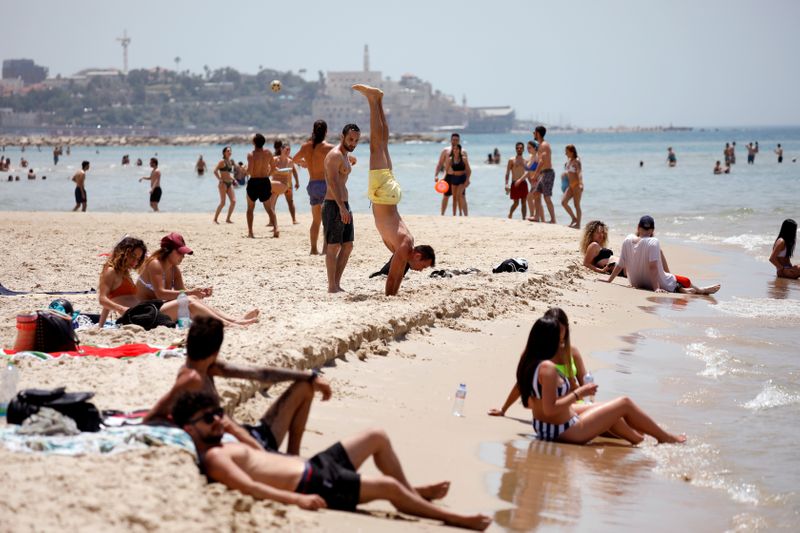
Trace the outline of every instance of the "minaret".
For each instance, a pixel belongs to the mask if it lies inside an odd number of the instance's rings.
[[[369,54],[368,45],[365,44],[364,49],[364,55],[363,64],[364,72],[368,72],[370,71],[369,62]]]
[[[127,36],[127,30],[124,30],[123,37],[115,39],[121,43],[123,50],[123,60],[124,66],[123,73],[126,74],[128,73],[128,47],[132,39]]]

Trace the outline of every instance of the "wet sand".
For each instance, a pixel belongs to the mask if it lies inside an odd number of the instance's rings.
[[[623,335],[662,324],[659,318],[641,309],[652,294],[595,282],[595,275],[578,267],[577,232],[566,228],[487,218],[405,217],[419,243],[430,242],[437,250],[437,268],[479,267],[484,273],[438,280],[411,271],[397,299],[382,296],[383,281],[365,278],[389,259],[368,216],[356,215],[356,246],[343,282],[349,294],[326,295],[323,258],[307,256],[308,217],[300,217],[301,225],[284,227],[280,240],[268,239],[265,214],[257,212],[255,242],[244,238],[245,224],[213,226],[208,215],[143,214],[2,213],[0,242],[7,252],[2,284],[16,290],[84,289],[95,286],[103,254],[126,232],[141,237],[152,246],[168,231],[181,231],[195,253],[181,265],[188,285],[214,285],[213,304],[232,314],[260,306],[263,320],[252,327],[227,330],[222,356],[234,362],[307,368],[321,365],[335,392],[331,402],[314,402],[302,451],[307,456],[354,432],[374,426],[386,428],[413,483],[452,479],[451,492],[442,504],[459,511],[497,513],[497,528],[521,519],[522,528],[551,524],[590,526],[610,501],[632,511],[641,525],[654,514],[662,525],[689,501],[695,502],[697,513],[684,513],[681,524],[696,529],[719,522],[724,528],[726,510],[715,494],[649,472],[650,458],[641,450],[604,447],[601,459],[595,449],[551,444],[560,460],[539,460],[553,451],[530,440],[530,413],[515,405],[504,419],[485,416],[487,408],[501,405],[513,381],[514,370],[531,323],[552,304],[565,308],[573,323],[573,340],[585,354],[621,346]],[[253,531],[265,528],[344,531],[439,528],[435,522],[396,515],[386,502],[367,505],[362,513],[311,512],[259,501],[205,483],[187,453],[161,448],[106,457],[72,458],[14,454],[0,449],[0,481],[16,488],[0,502],[0,520],[15,530],[183,530],[190,528]],[[72,390],[95,390],[97,407],[129,409],[151,405],[169,386],[180,362],[146,357],[122,362],[81,358],[52,362],[26,361],[21,364],[22,387],[66,385]],[[269,404],[253,384],[222,380],[218,386],[229,408],[241,422],[255,421]],[[52,297],[33,295],[0,299],[0,345],[13,345],[15,314],[46,305]],[[81,334],[83,343],[112,344],[136,340],[165,345],[176,339],[175,331],[126,329]],[[508,257],[526,257],[532,265],[529,273],[491,275],[491,266]],[[459,382],[468,384],[465,418],[451,416],[453,394]],[[703,277],[688,266],[698,262],[671,249],[668,257],[675,271]],[[96,296],[70,298],[78,309],[97,311]],[[600,487],[589,496],[575,490],[588,476]],[[537,466],[532,476],[521,467],[505,472],[506,461]],[[632,379],[622,392],[636,398],[642,391]],[[561,498],[576,499],[582,519]],[[513,509],[541,509],[533,519]],[[613,493],[613,499],[602,498],[603,487]],[[595,359],[587,364],[593,369],[603,366]],[[519,457],[527,445],[536,451]],[[612,514],[609,525],[623,518]]]

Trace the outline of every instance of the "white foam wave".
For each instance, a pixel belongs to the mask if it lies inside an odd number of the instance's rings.
[[[698,375],[706,377],[717,378],[731,372],[733,360],[728,351],[723,349],[717,349],[709,346],[702,342],[694,343],[688,345],[685,350],[688,355],[704,362],[706,366]]]
[[[672,219],[672,224],[677,225],[682,225],[688,222],[705,220],[706,216],[677,216]]]
[[[745,403],[743,407],[753,410],[764,410],[793,404],[800,403],[800,395],[791,393],[769,380],[755,398]]]
[[[711,307],[725,314],[746,318],[763,318],[780,319],[784,320],[784,326],[787,319],[792,322],[800,321],[800,300],[761,298],[740,298],[734,296],[731,300],[727,300],[719,303]]]
[[[708,327],[705,331],[706,336],[710,338],[715,339],[720,337],[720,333],[718,329],[712,327]]]
[[[722,243],[741,247],[748,251],[752,251],[759,248],[771,246],[774,241],[774,236],[753,234],[743,234],[735,236],[722,239]]]

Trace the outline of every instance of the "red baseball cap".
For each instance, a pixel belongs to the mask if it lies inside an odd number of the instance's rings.
[[[161,243],[161,248],[172,250],[176,250],[182,254],[193,254],[193,251],[186,245],[183,236],[177,232],[173,232],[162,238]]]

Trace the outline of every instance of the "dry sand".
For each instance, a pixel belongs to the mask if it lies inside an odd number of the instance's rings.
[[[283,225],[280,239],[269,238],[265,214],[257,212],[255,241],[244,238],[246,228],[240,212],[234,225],[212,225],[211,214],[0,213],[0,243],[5,253],[1,283],[13,290],[80,290],[95,287],[105,252],[125,233],[140,237],[152,247],[169,231],[180,231],[195,252],[181,266],[188,285],[213,285],[215,292],[209,303],[233,315],[260,307],[262,321],[249,327],[227,329],[222,355],[231,362],[307,368],[322,366],[335,391],[331,402],[315,402],[302,448],[306,456],[363,428],[386,427],[413,483],[452,479],[451,493],[442,504],[461,511],[495,512],[509,505],[487,491],[486,474],[498,468],[478,457],[481,442],[502,442],[530,434],[529,414],[516,405],[508,413],[519,420],[485,417],[487,408],[500,405],[512,384],[515,366],[532,321],[553,304],[565,308],[573,323],[573,342],[585,352],[611,349],[627,333],[658,325],[657,317],[642,310],[651,293],[596,282],[596,275],[578,266],[577,231],[562,227],[486,218],[405,217],[418,243],[429,243],[437,250],[437,268],[479,268],[482,273],[441,280],[410,271],[398,297],[383,297],[383,280],[366,278],[389,258],[368,215],[355,215],[357,241],[342,283],[348,293],[327,295],[323,257],[308,255],[308,217],[300,216],[301,225]],[[15,530],[183,531],[192,528],[253,531],[269,526],[340,531],[438,528],[437,523],[400,516],[386,503],[369,504],[363,513],[311,512],[259,501],[205,483],[187,453],[170,449],[154,449],[104,457],[69,458],[11,453],[0,449],[0,484],[13,488],[0,501],[0,522]],[[93,390],[98,408],[132,409],[150,406],[170,385],[181,361],[144,357],[125,361],[76,358],[47,362],[29,360],[21,363],[21,387],[66,385],[71,390]],[[218,384],[227,406],[243,422],[255,421],[269,404],[255,384],[222,379]],[[166,345],[177,339],[177,332],[162,328],[148,332],[132,328],[82,332],[82,343],[109,345],[132,341]],[[50,295],[0,297],[0,346],[13,346],[15,314],[47,306]],[[531,265],[528,274],[491,274],[491,266],[508,257],[526,257]],[[450,414],[453,392],[460,381],[468,383],[467,416],[459,419]],[[671,249],[667,253],[674,270],[694,277],[706,274],[689,268],[695,259]],[[99,312],[95,295],[70,297],[76,309]]]

